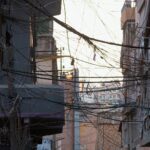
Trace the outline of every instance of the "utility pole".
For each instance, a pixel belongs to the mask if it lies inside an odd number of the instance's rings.
[[[58,84],[58,77],[57,64],[57,59],[52,59],[52,84]],[[52,43],[51,41],[52,45],[52,55],[56,57],[57,57],[56,48],[55,41],[53,37],[52,39]]]
[[[9,0],[4,2],[1,2],[0,11],[0,30],[1,46],[2,44],[1,51],[1,57],[0,59],[2,59],[1,62],[1,69],[3,69],[3,66],[7,71],[7,83],[4,83],[8,85],[8,89],[9,107],[9,115],[4,117],[8,117],[9,125],[5,128],[8,128],[10,137],[8,137],[10,145],[10,149],[13,150],[18,150],[17,147],[17,141],[18,143],[16,136],[17,138],[16,132],[17,110],[16,104],[18,103],[18,96],[15,95],[14,88],[14,83],[13,76],[11,72],[11,71],[13,67],[14,60],[13,59],[13,51],[12,44],[11,23],[5,19],[4,15],[6,12],[10,14],[11,6],[11,4]],[[4,142],[4,148],[8,149],[8,144],[6,147]],[[3,61],[4,59],[4,63],[3,65]],[[4,135],[7,136],[9,135]]]
[[[6,31],[6,42],[7,40],[6,44],[7,58],[8,61],[6,66],[8,71],[7,73],[8,83],[8,91],[9,95],[8,95],[10,103],[9,122],[10,120],[10,136],[11,150],[17,150],[17,138],[16,133],[17,127],[16,129],[17,115],[17,110],[16,106],[18,105],[16,105],[18,102],[18,97],[14,97],[16,96],[14,92],[13,77],[12,73],[11,72],[11,71],[13,67],[13,48],[11,46],[11,41],[9,41],[9,36],[10,36],[12,35],[8,32],[10,31]]]
[[[0,135],[0,141],[1,139],[0,144],[0,149],[7,150],[9,149],[10,143],[8,139],[9,139],[8,134],[8,129],[7,124],[5,127],[2,123],[0,130],[1,130]],[[5,44],[3,41],[3,35],[2,33],[3,27],[2,27],[4,23],[4,19],[3,14],[2,5],[0,5],[0,45],[1,43],[0,50],[0,66],[2,70],[3,60],[4,43]],[[5,109],[4,107],[4,110],[3,110],[6,117]]]
[[[6,58],[3,58],[7,60],[6,66],[7,72],[8,89],[8,93],[10,108],[9,115],[9,119],[10,127],[9,125],[10,131],[10,144],[11,150],[20,150],[21,146],[21,135],[20,131],[21,131],[20,117],[16,114],[19,113],[19,97],[15,91],[14,82],[14,77],[11,71],[13,69],[14,63],[14,54],[12,44],[11,37],[14,35],[11,35],[11,26],[10,24],[6,22],[7,26],[6,33],[6,49],[7,55],[6,53]]]
[[[35,61],[36,55],[35,57],[36,53],[35,55],[35,49],[37,45],[37,41],[36,30],[36,18],[33,14],[33,16],[31,16],[31,25],[30,23],[31,37],[30,38],[32,39],[32,43],[30,43],[31,45],[30,44],[31,48],[30,46],[31,50],[31,58],[32,56],[31,65],[32,63],[31,67],[33,68],[31,68],[33,72],[34,76],[33,77],[33,81],[35,85],[36,81],[36,59]]]
[[[100,126],[99,115],[98,113],[97,120],[97,136],[96,141],[95,150],[100,150]]]
[[[79,125],[80,127],[79,118],[79,112],[78,110],[74,110],[74,150],[80,150],[80,132]],[[79,78],[76,77],[79,77],[79,73],[78,69],[75,69],[74,67],[74,73],[73,77],[75,78],[73,78],[74,84],[74,105],[77,107],[79,104],[79,93],[78,95],[79,89]]]
[[[100,113],[98,113],[97,120],[97,136],[96,141],[95,150],[104,150],[104,123],[102,123],[102,120],[100,118]]]

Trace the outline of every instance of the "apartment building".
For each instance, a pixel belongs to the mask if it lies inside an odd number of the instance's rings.
[[[123,101],[123,94],[121,89],[118,89],[121,87],[121,83],[117,81],[115,83],[115,81],[112,83],[104,83],[101,85],[102,86],[97,89],[101,91],[99,92],[97,92],[95,93],[97,100],[98,103],[108,105],[112,105],[121,104]]]
[[[40,65],[44,64],[35,63],[39,60],[40,55],[43,57],[44,52],[47,52],[47,55],[51,55],[56,49],[56,45],[51,31],[47,32],[47,35],[42,35],[43,33],[37,35],[36,24],[42,21],[45,22],[45,16],[40,10],[42,9],[47,10],[47,15],[56,15],[60,14],[61,6],[61,0],[54,2],[48,0],[37,3],[37,1],[24,1],[14,0],[16,1],[9,0],[5,0],[0,2],[0,41],[1,45],[0,54],[1,54],[0,61],[1,64],[0,69],[0,106],[0,129],[1,133],[0,138],[0,149],[7,150],[35,149],[37,143],[41,142],[42,136],[54,134],[62,132],[64,121],[64,91],[63,87],[58,85],[55,78],[54,81],[51,75],[52,75],[56,78],[57,77],[56,72],[53,72],[53,70],[57,70],[56,61],[50,62],[50,66],[42,69]],[[48,81],[52,81],[47,83],[39,81],[39,77],[42,81],[42,77]],[[51,30],[53,30],[53,26],[49,24],[48,28],[51,27]],[[37,57],[37,51],[43,51],[42,53],[38,52],[38,60]],[[36,21],[40,18],[44,18],[44,20]],[[50,70],[54,73],[49,75]],[[44,45],[40,48],[43,41]],[[47,75],[44,78],[44,72]],[[52,24],[52,21],[48,22]],[[36,39],[38,36],[38,41]]]
[[[114,105],[123,103],[123,93],[121,89],[118,89],[121,87],[121,83],[118,81],[111,83],[103,83],[96,87],[93,87],[95,88],[88,86],[90,85],[83,84],[82,90],[86,92],[80,94],[81,100],[81,101],[90,103],[94,103],[95,102],[99,104],[106,105]],[[94,92],[95,91],[97,92]]]
[[[150,117],[149,108],[150,104],[149,93],[149,65],[150,55],[149,51],[150,43],[149,39],[150,35],[150,29],[149,31],[150,21],[150,0],[138,0],[134,1],[130,0],[126,0],[122,9],[121,15],[121,27],[123,31],[123,44],[121,54],[121,65],[122,71],[124,78],[124,84],[125,88],[124,93],[124,102],[129,107],[125,107],[123,111],[123,120],[121,124],[122,139],[122,143],[123,149],[133,150],[138,149],[150,149]]]

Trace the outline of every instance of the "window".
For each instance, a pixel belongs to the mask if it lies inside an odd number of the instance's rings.
[[[105,99],[105,95],[102,95],[102,99]]]
[[[113,95],[113,98],[116,98],[116,95]]]
[[[38,20],[36,26],[37,35],[45,34],[49,34],[52,33],[53,29],[53,23],[54,22],[50,21],[44,17],[41,17],[36,20]]]

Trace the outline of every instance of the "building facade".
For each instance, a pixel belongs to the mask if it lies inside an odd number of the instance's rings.
[[[121,87],[121,83],[117,81],[115,83],[115,81],[112,83],[103,83],[99,86],[95,87],[94,88],[89,86],[85,84],[85,86],[83,83],[82,91],[86,91],[80,94],[81,100],[81,101],[85,102],[94,103],[94,102],[99,104],[108,105],[114,105],[123,103],[123,93],[121,89],[118,89]],[[92,91],[97,91],[95,92]]]
[[[63,132],[60,134],[56,134],[54,139],[55,143],[55,149],[62,150],[80,150],[80,136],[79,129],[80,131],[79,122],[79,112],[77,108],[79,103],[78,96],[79,88],[78,84],[79,84],[77,80],[78,80],[78,77],[79,73],[78,69],[72,69],[74,70],[69,73],[65,74],[64,79],[64,81],[61,81],[61,85],[63,85],[66,90],[65,91],[65,102],[67,103],[68,107],[66,105],[65,114],[65,124],[63,128]]]
[[[103,83],[100,88],[97,89],[101,91],[100,92],[96,92],[95,94],[97,99],[97,102],[101,104],[110,105],[121,104],[123,102],[122,98],[123,100],[123,95],[122,90],[118,89],[121,87],[121,83],[116,81],[117,82],[109,83]]]
[[[47,15],[56,15],[60,14],[61,0],[51,3],[51,1],[42,1],[40,4],[35,1],[19,1],[5,0],[0,2],[0,41],[1,45],[0,54],[1,54],[0,61],[1,64],[0,69],[0,89],[1,93],[0,98],[0,129],[2,133],[0,136],[0,149],[7,150],[35,149],[35,145],[41,140],[44,135],[48,134],[52,134],[61,133],[63,128],[64,120],[64,91],[63,87],[56,84],[56,78],[57,76],[55,71],[52,70],[57,70],[57,66],[56,61],[49,62],[51,65],[45,69],[39,65],[43,65],[36,62],[40,59],[37,59],[37,51],[44,51],[38,53],[38,57],[47,51],[47,55],[52,54],[56,50],[56,46],[55,41],[53,38],[52,31],[48,33],[48,35],[37,34],[36,24],[41,23],[40,19],[44,17],[43,23],[45,20],[45,15],[43,15],[41,6],[48,10]],[[48,81],[52,80],[47,84],[43,81],[43,83],[38,79],[44,79]],[[50,26],[53,31],[53,26],[49,24],[48,29]],[[44,77],[44,72],[46,72],[46,77]],[[52,74],[48,74],[51,70]],[[48,22],[52,24],[52,21]]]
[[[70,107],[71,108],[66,107],[65,112],[65,125],[64,125],[62,133],[60,134],[55,135],[54,139],[55,143],[55,148],[59,150],[74,150],[74,110]],[[63,85],[66,90],[65,93],[65,102],[70,105],[72,106],[73,104],[74,99],[73,95],[74,87],[72,76],[73,75],[72,73],[68,75],[67,74],[63,76],[65,77],[61,79],[63,79],[67,81],[63,81],[62,80],[61,85]]]
[[[109,112],[100,112],[100,108],[96,113],[96,111],[91,114],[85,111],[80,112],[80,150],[100,150],[98,149],[106,150],[110,150],[108,149],[115,150],[120,150],[121,148],[121,135],[118,131],[119,125],[119,121],[113,121],[114,116],[116,119],[119,113],[120,116],[120,113],[116,112],[115,113]],[[96,105],[97,104],[91,106],[91,107],[96,106],[94,107],[99,107]],[[86,104],[84,105],[89,107],[89,106],[90,105]],[[107,118],[108,116],[108,119],[104,119],[105,117]],[[109,119],[112,118],[112,120]]]
[[[124,78],[124,101],[127,106],[123,111],[123,120],[121,124],[122,138],[123,149],[131,150],[140,149],[150,149],[150,120],[149,105],[150,101],[149,96],[149,68],[150,52],[149,54],[150,40],[149,42],[150,32],[149,28],[150,24],[150,0],[138,0],[134,1],[130,0],[126,0],[122,9],[121,26],[123,33],[123,44],[121,54],[121,65],[122,71]]]

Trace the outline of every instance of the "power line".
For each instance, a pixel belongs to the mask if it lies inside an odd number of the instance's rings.
[[[72,32],[80,36],[81,37],[91,45],[95,48],[97,49],[97,45],[96,47],[95,44],[90,41],[90,40],[99,42],[107,44],[112,45],[118,46],[131,48],[135,49],[139,48],[141,49],[145,49],[145,48],[146,47],[131,46],[133,45],[120,44],[111,42],[105,41],[90,37],[82,33],[81,33],[69,25],[52,16],[51,16],[45,12],[45,11],[40,8],[36,6],[31,2],[27,0],[24,0],[24,1],[34,8],[42,13],[46,16],[50,18],[51,19],[52,19],[57,23],[71,32]],[[149,47],[147,48],[146,49],[150,49]]]
[[[150,76],[141,75],[137,76],[139,75],[135,76],[130,76],[125,78],[127,79],[120,80],[117,78],[124,78],[120,76],[112,77],[114,76],[110,77],[93,77],[95,76],[91,77],[92,76],[86,77],[87,76],[83,77],[85,76],[76,77],[72,76],[72,79],[76,78],[85,79],[89,78],[92,79],[103,79],[103,78],[107,79],[112,78],[113,80],[113,78],[116,80],[100,81],[85,81],[87,80],[82,81],[84,80],[78,81],[69,80],[65,79],[60,79],[64,76],[56,76],[61,78],[57,80],[60,81],[72,82],[83,83],[119,83],[123,82],[132,81],[130,82],[135,81],[148,80]],[[12,70],[14,69],[9,70],[5,68],[2,68],[3,71],[8,72],[17,73],[23,76],[23,75],[25,76],[34,77],[31,75],[35,75],[32,72],[27,72],[19,70]],[[37,73],[36,74],[36,75],[40,75],[36,77],[40,79],[53,80],[50,78],[47,77],[53,77],[53,75],[49,74],[45,74],[45,72],[48,72],[46,71],[39,71],[44,73]]]

